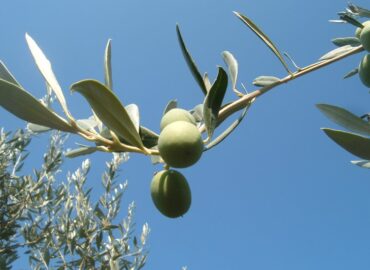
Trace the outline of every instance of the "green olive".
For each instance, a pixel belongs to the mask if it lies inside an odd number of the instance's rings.
[[[169,166],[177,168],[183,168],[191,166],[199,160],[202,154],[204,146],[202,138],[200,133],[197,127],[192,124],[188,122],[182,121],[176,121],[166,126],[162,131],[159,136],[158,143],[158,149],[161,157]]]
[[[182,216],[189,210],[191,203],[191,193],[190,188],[186,179],[180,172],[173,170],[164,170],[155,174],[152,180],[151,185],[151,196],[154,203],[157,209],[164,215],[171,218],[176,218]]]
[[[174,122],[179,121],[185,121],[195,125],[196,123],[195,119],[192,115],[191,113],[186,110],[179,108],[175,108],[170,110],[162,117],[160,125],[160,129],[162,130],[168,125]]]
[[[368,25],[365,25],[360,34],[360,39],[361,43],[365,50],[370,51],[370,24],[366,24]]]
[[[366,54],[368,55],[365,55],[360,63],[358,70],[359,70],[359,76],[361,80],[364,85],[370,88],[370,54]]]
[[[355,36],[360,39],[360,36],[363,28],[357,27],[355,32]],[[364,27],[368,25],[370,25],[370,20],[368,21],[366,21],[361,24],[364,26]]]

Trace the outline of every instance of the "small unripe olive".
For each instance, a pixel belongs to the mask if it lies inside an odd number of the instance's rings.
[[[363,28],[357,27],[355,32],[355,36],[360,39],[360,36]],[[368,25],[370,25],[370,20],[368,21],[366,21],[361,24],[364,26],[364,27]]]
[[[168,125],[174,122],[179,121],[185,121],[195,125],[196,123],[195,119],[191,114],[191,113],[186,110],[179,108],[174,108],[165,113],[161,120],[160,127],[161,131],[162,130]]]
[[[182,216],[187,212],[190,207],[191,203],[191,193],[190,188],[185,177],[179,172],[174,170],[164,170],[155,174],[152,180],[151,185],[151,196],[154,203],[157,209],[164,215],[171,218],[176,218]]]
[[[370,54],[366,54],[368,55],[365,55],[359,65],[359,76],[361,80],[364,85],[370,88]]]
[[[370,51],[370,24],[368,24],[363,27],[360,34],[360,39],[361,43],[365,50]]]
[[[169,166],[177,168],[183,168],[191,166],[199,160],[202,154],[204,146],[202,138],[200,133],[197,127],[192,124],[188,122],[182,121],[176,121],[166,126],[162,131],[159,136],[158,143],[158,149],[161,157]]]

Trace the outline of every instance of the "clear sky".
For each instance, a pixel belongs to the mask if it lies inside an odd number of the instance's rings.
[[[155,209],[150,197],[149,187],[153,173],[162,167],[152,165],[147,157],[135,155],[121,167],[121,179],[129,181],[129,188],[123,201],[123,215],[130,201],[136,201],[136,222],[139,235],[143,223],[148,222],[151,229],[147,269],[163,270],[178,269],[185,265],[190,270],[218,269],[291,270],[343,269],[370,270],[370,173],[349,163],[356,158],[338,147],[323,134],[319,127],[339,128],[325,118],[315,107],[315,103],[327,103],[342,106],[360,115],[369,111],[369,92],[356,77],[346,80],[341,77],[359,64],[359,54],[275,89],[257,100],[242,124],[226,141],[204,155],[199,163],[182,171],[191,186],[193,198],[191,209],[184,217],[175,220],[166,218]],[[333,38],[353,35],[354,27],[347,25],[330,24],[328,20],[337,18],[336,13],[345,9],[347,1],[239,0],[137,1],[70,1],[22,1],[3,1],[0,11],[1,32],[0,57],[24,87],[38,98],[44,95],[44,83],[33,62],[24,38],[26,31],[36,40],[50,60],[73,114],[81,118],[89,116],[89,109],[81,95],[69,93],[69,86],[78,80],[92,78],[103,81],[103,53],[108,38],[112,39],[114,89],[124,104],[135,103],[140,107],[142,123],[157,131],[164,106],[170,99],[177,99],[181,107],[188,109],[202,102],[203,96],[186,65],[177,42],[175,26],[179,22],[185,40],[200,69],[215,77],[217,65],[224,65],[220,52],[230,50],[239,61],[239,83],[243,82],[249,91],[254,89],[251,83],[258,75],[286,76],[284,69],[263,43],[233,15],[232,11],[240,11],[254,20],[275,42],[281,50],[289,53],[300,67],[310,64],[335,46],[329,41]],[[98,187],[108,154],[98,153],[90,156],[93,168],[89,179],[91,186]],[[26,169],[40,164],[47,136],[34,138],[29,150],[33,152]],[[0,108],[0,124],[9,130],[23,127],[24,123]],[[64,170],[73,170],[79,166],[83,158],[65,161]],[[14,269],[27,269],[27,261],[23,257]],[[357,0],[356,4],[370,8],[369,1]],[[230,90],[226,97],[227,102],[235,98]],[[69,146],[80,139],[70,136]]]

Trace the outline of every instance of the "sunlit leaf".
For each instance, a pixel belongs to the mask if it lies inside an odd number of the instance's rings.
[[[172,100],[168,102],[164,110],[162,115],[164,115],[169,111],[172,109],[177,108],[178,104],[177,105],[177,100]]]
[[[203,117],[206,128],[207,129],[208,137],[211,138],[215,128],[216,128],[219,110],[220,110],[222,103],[227,87],[228,82],[228,78],[226,73],[222,67],[219,67],[217,76],[216,80],[207,94],[203,104]]]
[[[26,128],[30,131],[34,133],[41,133],[46,132],[51,130],[51,128],[45,126],[39,125],[32,123],[28,123]]]
[[[224,61],[228,67],[228,69],[230,77],[232,84],[232,89],[235,90],[236,90],[236,86],[238,74],[238,63],[234,56],[228,51],[224,51],[223,53],[222,51],[222,56],[224,60]]]
[[[343,46],[348,45],[353,46],[357,46],[361,45],[361,44],[360,40],[356,37],[344,37],[342,38],[336,38],[332,40],[333,44],[340,47]]]
[[[105,50],[104,61],[104,70],[105,80],[105,84],[109,89],[113,89],[112,75],[111,60],[111,39],[109,39],[106,46]]]
[[[333,140],[339,145],[349,152],[361,158],[368,160],[370,160],[370,139],[356,134],[343,131],[330,129],[326,128],[321,129]]]
[[[99,150],[95,147],[81,147],[79,148],[67,151],[65,154],[65,156],[69,158],[73,158],[85,155],[91,154]]]
[[[51,64],[37,44],[26,32],[26,40],[32,55],[38,68],[46,81],[52,89],[61,105],[64,112],[69,118],[73,118],[72,117],[67,107],[66,101],[61,88],[56,78],[52,69]]]
[[[2,79],[9,82],[14,84],[22,88],[22,86],[17,82],[15,78],[10,72],[2,61],[0,61],[0,79]]]
[[[353,49],[353,47],[349,45],[345,45],[345,46],[340,47],[333,50],[327,53],[318,59],[321,60],[328,60],[333,58],[338,57],[344,54]]]
[[[130,117],[131,120],[134,125],[137,132],[139,132],[140,122],[140,118],[139,107],[135,104],[130,104],[126,106],[125,105],[125,109]]]
[[[370,18],[370,10],[364,8],[353,4],[354,3],[349,3],[348,6],[351,11],[361,17],[366,17]]]
[[[256,78],[255,78],[253,82],[253,85],[261,87],[264,87],[280,81],[280,79],[276,77],[272,76],[260,76]]]
[[[185,44],[180,31],[179,26],[180,25],[176,25],[176,29],[178,38],[183,55],[193,76],[197,82],[204,94],[205,95],[207,94],[207,90],[203,80],[202,76],[197,67]]]
[[[275,54],[282,64],[288,73],[291,73],[286,62],[285,61],[282,55],[275,45],[270,39],[254,22],[244,15],[238,12],[234,12],[235,15],[247,26],[266,44],[271,51]]]
[[[99,118],[104,124],[106,126],[120,137],[123,137],[130,144],[139,148],[143,148],[144,147],[136,128],[129,115],[119,100],[112,91],[98,81],[92,80],[83,80],[72,85],[70,90],[76,91],[83,95]]]
[[[366,160],[362,160],[360,161],[351,161],[351,163],[363,168],[370,169],[370,161]]]
[[[248,106],[245,107],[238,119],[237,119],[225,130],[217,137],[215,139],[205,146],[205,151],[206,151],[212,148],[222,142],[226,137],[230,135],[241,122],[244,118],[247,112],[250,107],[251,103],[249,103]]]
[[[334,122],[349,130],[350,131],[354,132],[359,133],[366,136],[370,136],[370,123],[363,120],[359,117],[344,109],[336,106],[325,104],[317,104],[318,109]]]
[[[358,74],[358,68],[356,68],[352,70],[346,74],[343,78],[346,79],[351,77],[357,74]]]
[[[77,125],[81,128],[87,130],[94,130],[97,126],[98,124],[94,117],[91,117],[87,119],[80,119],[76,121]]]
[[[207,90],[207,92],[211,89],[212,85],[211,83],[207,72],[205,72],[203,78],[204,83]]]
[[[5,109],[16,116],[28,122],[67,132],[75,132],[73,128],[61,117],[46,107],[34,97],[26,91],[22,89],[18,86],[14,84],[0,79],[0,105]]]

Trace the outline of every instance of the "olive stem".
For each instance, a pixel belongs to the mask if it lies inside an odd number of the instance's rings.
[[[306,74],[314,71],[324,67],[345,58],[349,56],[364,51],[362,45],[355,47],[347,52],[333,58],[316,62],[312,64],[302,68],[299,70],[267,86],[263,87],[243,96],[237,100],[223,107],[220,111],[218,117],[218,125],[222,123],[225,120],[231,115],[236,112],[246,107],[252,99],[256,98],[269,91],[275,87],[293,80]]]

